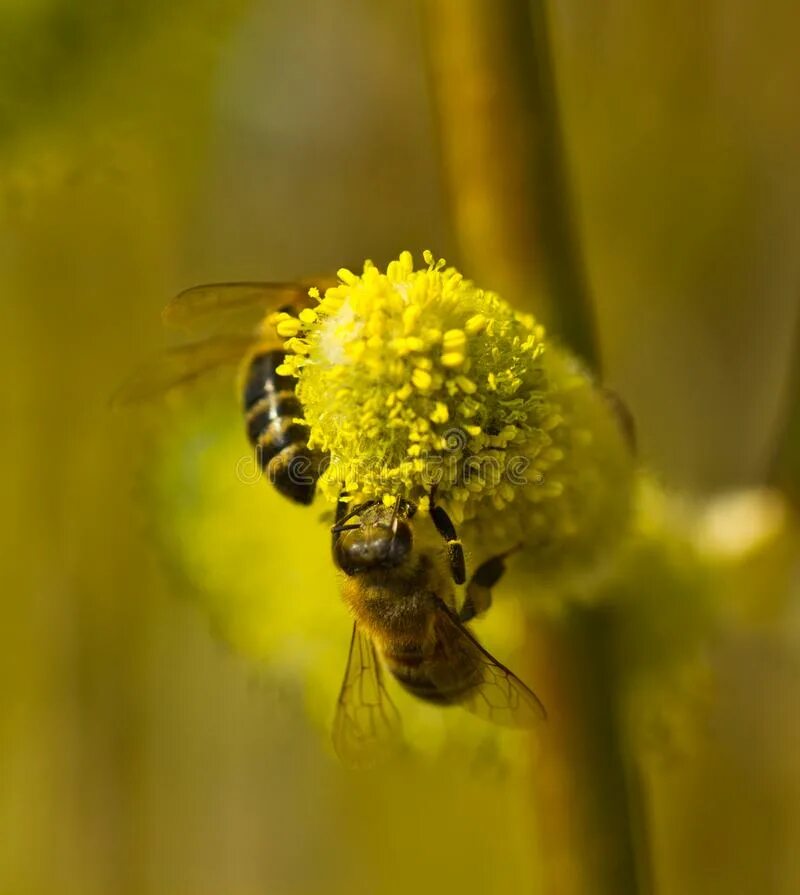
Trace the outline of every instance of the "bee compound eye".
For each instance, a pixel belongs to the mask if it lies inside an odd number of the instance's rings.
[[[353,532],[347,531],[340,534],[336,541],[333,550],[333,558],[336,566],[348,576],[352,576],[364,568],[362,557],[362,546],[360,541],[353,537]]]
[[[413,540],[411,528],[406,522],[400,521],[389,543],[388,558],[393,564],[397,564],[403,561],[408,555],[411,549]]]

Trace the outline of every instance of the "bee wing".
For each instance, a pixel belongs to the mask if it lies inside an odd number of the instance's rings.
[[[167,325],[195,331],[216,332],[253,331],[267,314],[285,308],[296,312],[315,303],[307,294],[312,283],[266,282],[233,282],[198,285],[183,291],[173,298],[161,314]]]
[[[344,764],[353,768],[365,768],[377,765],[397,751],[402,743],[402,728],[399,714],[384,685],[376,649],[368,635],[359,629],[356,622],[354,626],[347,666],[338,701],[332,735],[335,751]]]
[[[520,728],[532,727],[546,718],[546,710],[534,692],[487,651],[442,601],[435,618],[434,627],[437,643],[450,660],[436,663],[431,678],[443,694],[463,691],[464,684],[462,668],[474,667],[474,680],[466,693],[458,697],[458,703],[472,713],[499,725]]]
[[[149,400],[180,386],[190,384],[205,375],[225,366],[239,363],[255,341],[253,336],[228,336],[212,338],[204,341],[174,347],[155,360],[138,371],[116,392],[111,401],[113,407],[123,407]]]

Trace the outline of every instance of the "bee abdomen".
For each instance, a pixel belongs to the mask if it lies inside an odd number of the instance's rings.
[[[294,394],[295,381],[292,377],[276,373],[277,369],[285,360],[285,352],[279,348],[256,354],[251,359],[246,374],[243,389],[243,410],[248,413],[269,394],[276,395],[283,393]]]
[[[446,683],[433,680],[430,675],[431,660],[423,660],[422,654],[404,653],[385,653],[384,656],[388,667],[395,679],[412,695],[425,701],[439,705],[456,705],[463,701],[474,689],[477,683],[472,673],[454,679],[451,668],[448,672]]]
[[[278,491],[295,502],[307,505],[313,501],[316,485],[320,472],[321,454],[311,450],[303,443],[295,443],[287,446],[274,456],[266,465],[264,470],[270,481]]]
[[[296,502],[308,505],[313,500],[316,483],[320,473],[321,454],[308,448],[309,427],[295,420],[303,415],[302,406],[294,391],[295,380],[276,372],[286,356],[282,350],[274,349],[253,355],[246,372],[243,393],[243,406],[245,413],[248,438],[255,449],[258,464],[278,491]]]
[[[248,438],[253,445],[257,445],[270,430],[273,434],[278,435],[275,424],[284,420],[291,424],[296,418],[302,417],[302,406],[294,392],[284,391],[277,393],[266,393],[251,409],[246,415],[247,431]],[[297,423],[298,431],[302,430],[302,437],[308,438],[308,429],[305,425]]]
[[[293,417],[279,417],[268,422],[254,442],[257,458],[261,468],[265,469],[268,463],[285,449],[294,446],[306,447],[309,431],[305,425],[294,422]]]

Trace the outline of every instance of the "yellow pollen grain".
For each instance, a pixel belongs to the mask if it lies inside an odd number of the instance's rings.
[[[449,419],[449,411],[447,405],[442,402],[436,402],[434,409],[431,413],[430,417],[433,422],[438,423],[446,423]]]
[[[442,339],[443,349],[446,351],[462,351],[466,343],[466,336],[463,330],[459,329],[451,329],[444,332]]]
[[[297,335],[301,326],[300,321],[292,317],[289,316],[281,318],[277,323],[276,328],[278,335],[284,338],[289,338]]]
[[[460,366],[464,363],[465,357],[463,353],[459,352],[446,352],[441,357],[441,362],[443,366],[450,368]]]
[[[456,383],[463,392],[467,394],[472,394],[476,392],[477,388],[476,384],[465,376],[461,375],[455,378]]]
[[[290,338],[285,344],[286,351],[301,355],[307,355],[309,352],[309,345],[304,340],[294,337],[296,338]]]
[[[487,321],[485,316],[482,314],[475,314],[466,321],[465,330],[468,335],[477,335],[485,329]]]
[[[299,320],[306,324],[312,324],[316,321],[317,317],[317,313],[313,309],[307,308],[301,311],[299,315]]]
[[[412,381],[415,387],[421,391],[426,391],[430,389],[432,384],[432,377],[427,371],[420,368],[415,368],[412,374]]]

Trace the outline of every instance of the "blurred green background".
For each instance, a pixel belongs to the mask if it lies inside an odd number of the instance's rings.
[[[542,891],[536,829],[547,823],[513,763],[483,759],[475,738],[383,775],[351,776],[336,765],[326,741],[328,693],[319,694],[310,667],[337,689],[349,628],[316,519],[237,479],[234,466],[245,450],[230,382],[148,413],[111,414],[107,398],[132,369],[163,346],[159,312],[168,297],[187,285],[211,280],[291,278],[429,248],[473,273],[458,251],[425,56],[450,37],[427,4],[397,0],[127,3],[8,0],[0,7],[0,295],[2,620],[0,655],[0,893],[154,893]],[[767,481],[790,407],[800,281],[800,153],[798,11],[789,1],[565,3],[549,3],[553,60],[577,224],[596,307],[608,381],[628,399],[638,422],[643,457],[668,489],[702,498]],[[779,610],[722,614],[706,660],[716,684],[684,747],[648,756],[640,834],[647,842],[651,890],[668,893],[794,893],[800,888],[800,573],[794,547],[779,538],[779,560],[759,559],[717,586]],[[188,597],[225,588],[251,599],[243,616],[230,609],[225,632],[241,649],[230,651]],[[246,536],[233,566],[216,563],[214,531],[228,544]],[[500,599],[497,626],[513,629],[514,601]],[[469,5],[450,2],[448,16],[466,15]]]

